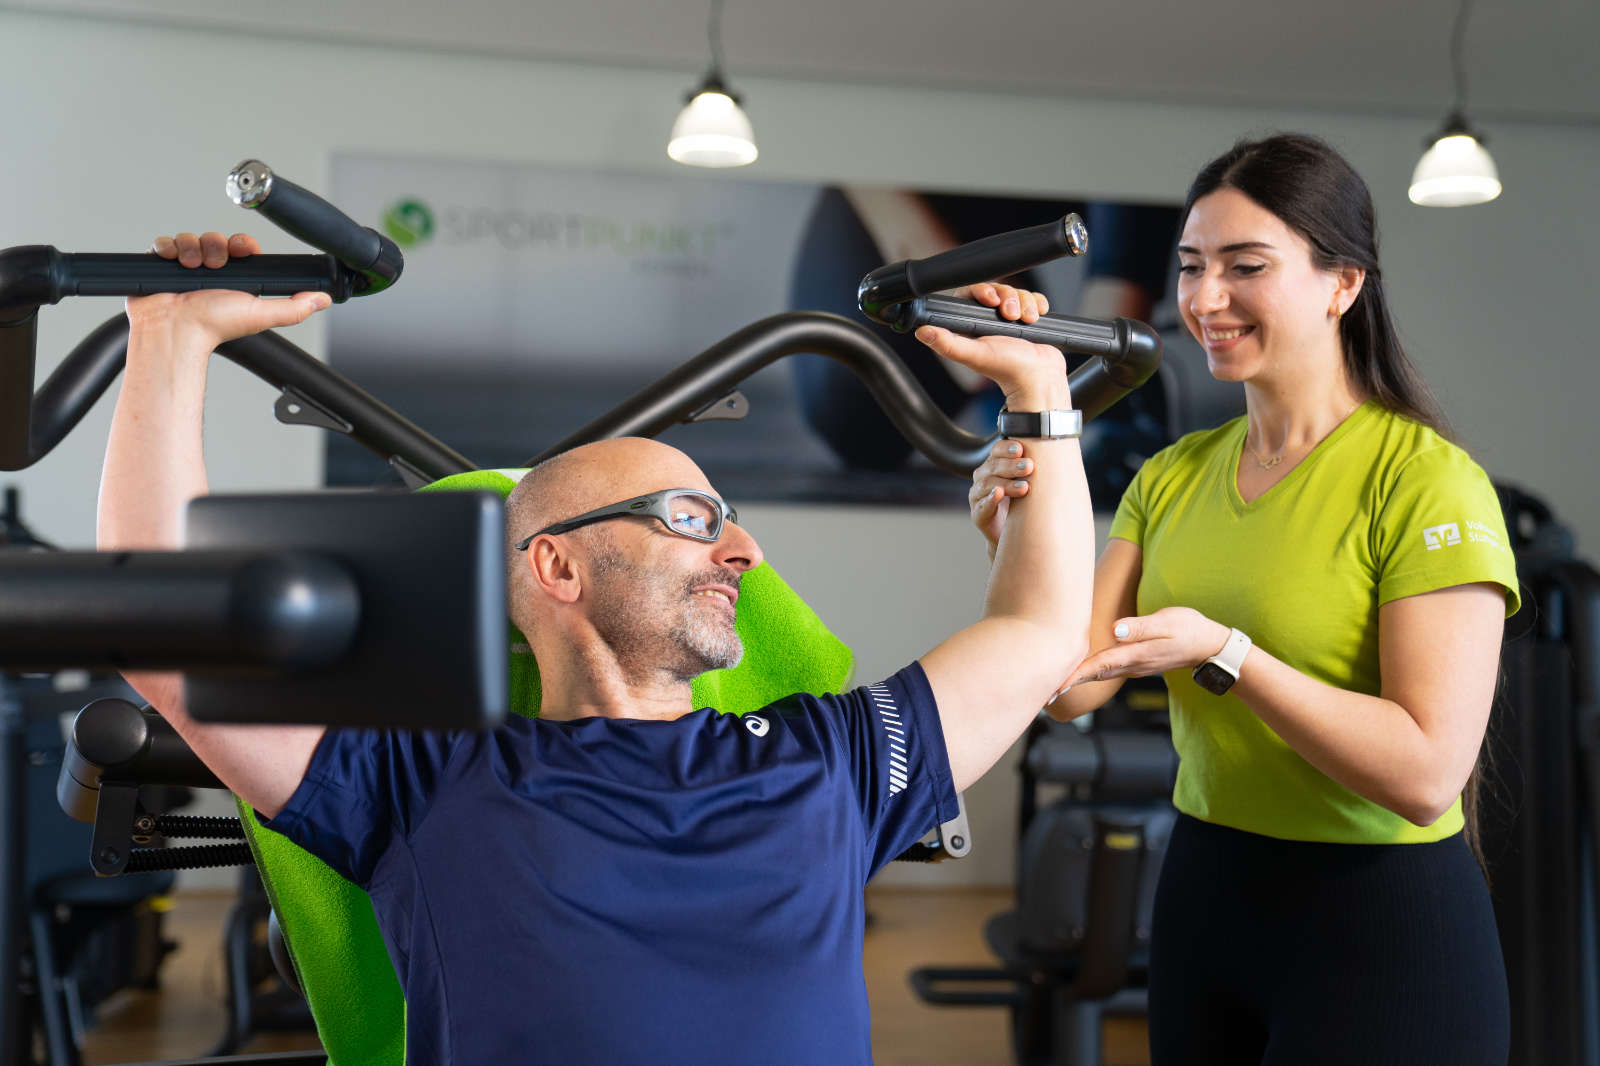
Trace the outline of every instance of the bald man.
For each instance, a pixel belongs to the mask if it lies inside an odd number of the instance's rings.
[[[186,717],[179,674],[130,674],[129,681],[168,719],[221,779],[281,831],[369,892],[407,1001],[407,1061],[418,1064],[585,1063],[870,1063],[869,1020],[862,968],[862,886],[878,868],[956,810],[956,795],[997,761],[1086,652],[1094,544],[1090,507],[1076,439],[1034,440],[1016,472],[1031,488],[1010,504],[982,617],[888,679],[841,695],[795,695],[742,718],[691,705],[690,680],[740,660],[735,618],[742,576],[763,561],[757,543],[686,454],[649,440],[621,439],[579,447],[529,472],[507,503],[509,613],[532,643],[544,686],[540,719],[514,719],[488,735],[201,725]],[[208,355],[225,340],[304,319],[329,303],[322,294],[267,301],[232,292],[206,291],[129,300],[130,347],[103,472],[99,526],[102,549],[178,548],[183,505],[206,491],[200,430]],[[928,346],[997,382],[1014,412],[1071,408],[1062,358],[1055,350],[1007,338],[966,339],[925,328]],[[257,252],[250,237],[183,234],[156,247],[191,268]],[[991,293],[1012,318],[1029,294]]]

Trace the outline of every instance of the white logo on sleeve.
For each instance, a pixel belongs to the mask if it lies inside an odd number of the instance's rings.
[[[1424,528],[1423,533],[1426,550],[1437,550],[1443,547],[1459,545],[1462,539],[1458,523],[1453,522]]]
[[[880,683],[866,687],[880,717],[888,743],[888,770],[889,791],[891,795],[899,793],[907,787],[909,775],[907,755],[905,727],[893,697],[886,685]]]
[[[754,736],[759,737],[766,735],[770,728],[769,722],[760,716],[752,715],[746,715],[742,719],[745,726]]]

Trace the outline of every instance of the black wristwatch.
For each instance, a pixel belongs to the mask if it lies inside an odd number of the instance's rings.
[[[1237,680],[1245,657],[1252,645],[1251,638],[1236,628],[1230,630],[1230,635],[1223,649],[1197,666],[1193,673],[1193,680],[1202,688],[1215,695],[1225,695]]]
[[[1078,438],[1082,435],[1083,421],[1082,411],[1077,409],[1063,410],[1059,409],[1034,412],[1014,412],[1002,407],[997,419],[997,429],[1003,438],[1042,439]]]

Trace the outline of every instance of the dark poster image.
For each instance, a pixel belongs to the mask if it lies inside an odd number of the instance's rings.
[[[379,218],[407,253],[402,299],[349,304],[331,325],[330,362],[384,401],[483,467],[516,467],[724,337],[765,316],[794,308],[831,311],[864,325],[893,349],[943,410],[972,431],[990,432],[999,403],[997,391],[945,364],[913,340],[868,322],[853,305],[860,277],[885,261],[927,255],[975,238],[1079,212],[1090,227],[1090,253],[1010,280],[1048,295],[1055,311],[1168,321],[1177,211],[1174,207],[800,185],[684,175],[649,176],[363,157],[337,158],[331,192],[361,218]],[[798,355],[766,367],[739,386],[752,408],[746,419],[675,426],[660,438],[689,452],[728,499],[963,505],[964,487],[911,450],[848,370],[820,356]],[[1219,406],[1198,352],[1169,330],[1163,374],[1091,425],[1085,439],[1098,506],[1111,509],[1134,468],[1179,431],[1218,421]],[[330,435],[325,476],[331,485],[369,485],[395,478],[383,462],[344,438]]]

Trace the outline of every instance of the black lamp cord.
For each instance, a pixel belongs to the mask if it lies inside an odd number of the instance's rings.
[[[1467,82],[1463,55],[1465,31],[1473,0],[1461,0],[1453,28],[1451,42],[1451,60],[1454,79],[1455,96],[1453,114],[1457,116],[1465,116]]]
[[[725,0],[711,0],[708,18],[708,37],[712,59],[711,75],[718,81],[722,81],[724,68],[721,38],[721,17]]]

